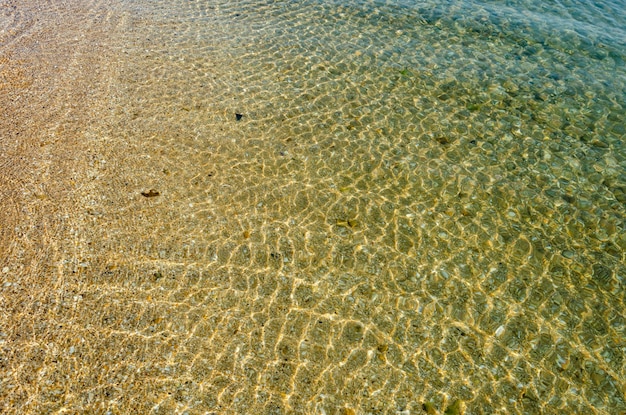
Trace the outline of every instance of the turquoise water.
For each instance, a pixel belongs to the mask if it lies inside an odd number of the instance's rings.
[[[626,6],[623,2],[457,1],[136,1],[109,6],[120,19],[121,36],[109,42],[116,58],[106,73],[106,107],[83,131],[93,150],[81,214],[72,228],[76,239],[62,266],[82,291],[71,320],[83,354],[56,370],[75,374],[63,404],[33,392],[31,408],[119,413],[364,414],[625,413],[626,162]]]

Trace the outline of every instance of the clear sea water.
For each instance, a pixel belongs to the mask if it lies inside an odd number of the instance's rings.
[[[46,26],[45,19],[76,23],[60,31],[78,42],[72,67],[77,79],[95,73],[72,131],[85,150],[71,167],[73,206],[64,210],[59,240],[46,242],[54,248],[55,299],[34,318],[42,328],[25,344],[14,328],[4,328],[3,346],[10,349],[2,395],[7,413],[302,414],[626,414],[625,252],[626,244],[626,3],[620,0],[580,1],[347,1],[72,0],[60,5],[40,4],[38,13],[18,15],[5,6],[3,33],[29,19],[44,19],[19,33]],[[46,134],[64,140],[70,120],[45,120]],[[15,267],[9,262],[3,273],[7,282]],[[62,43],[47,39],[52,52]],[[59,101],[72,94],[60,88]],[[28,365],[42,352],[37,368]]]

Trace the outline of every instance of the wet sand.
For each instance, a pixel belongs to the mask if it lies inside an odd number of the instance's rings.
[[[111,2],[85,1],[1,1],[0,6],[0,198],[0,229],[1,287],[0,340],[2,351],[0,366],[0,413],[48,413],[63,408],[63,394],[71,393],[68,382],[76,380],[76,364],[64,361],[60,354],[67,344],[79,341],[73,327],[74,314],[68,310],[80,294],[81,277],[64,263],[74,260],[77,244],[75,230],[85,214],[84,194],[93,191],[87,169],[95,147],[85,134],[87,127],[97,121],[106,108],[107,83],[114,65],[110,39],[118,33],[123,16],[112,12]]]
[[[498,43],[478,41],[518,77],[485,87],[480,73],[503,69],[480,62],[466,70],[450,64],[442,52],[451,42],[460,56],[474,51],[435,23],[411,35],[435,40],[433,53],[423,52],[424,67],[398,67],[379,32],[390,31],[389,39],[421,43],[395,33],[391,20],[366,26],[371,31],[354,50],[350,36],[371,16],[356,9],[259,9],[255,2],[181,2],[176,9],[160,2],[3,1],[0,40],[0,196],[0,291],[0,412],[12,414],[40,413],[311,413],[344,414],[471,410],[475,413],[558,413],[623,408],[623,306],[623,227],[624,208],[617,198],[622,155],[614,148],[619,129],[615,93],[597,83],[598,93],[583,90],[588,78],[567,81],[579,88],[552,100],[566,82],[541,70],[543,56],[521,53],[523,66],[502,59]],[[600,133],[588,142],[558,135],[569,110],[580,123],[566,127],[582,137],[588,116]],[[594,171],[589,180],[578,180],[579,170]],[[314,12],[325,25],[310,24],[308,14]],[[555,72],[566,65],[547,60]],[[574,101],[591,109],[579,113]]]

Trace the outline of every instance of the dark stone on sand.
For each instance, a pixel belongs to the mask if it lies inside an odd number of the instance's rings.
[[[239,121],[242,119],[243,115],[244,114],[236,113],[235,116],[236,116],[236,120]]]
[[[443,145],[447,145],[451,143],[452,143],[452,139],[448,137],[444,136],[438,136],[434,138],[439,144]]]
[[[563,196],[562,194],[562,199],[567,202],[571,204],[574,204],[576,200],[574,196],[566,194],[564,194]]]
[[[141,192],[141,195],[148,198],[159,196],[160,194],[159,192],[153,189],[152,189],[148,191]]]

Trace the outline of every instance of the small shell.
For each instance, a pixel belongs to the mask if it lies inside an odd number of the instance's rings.
[[[503,333],[505,329],[506,328],[502,325],[496,329],[495,334],[496,337],[500,337]]]

